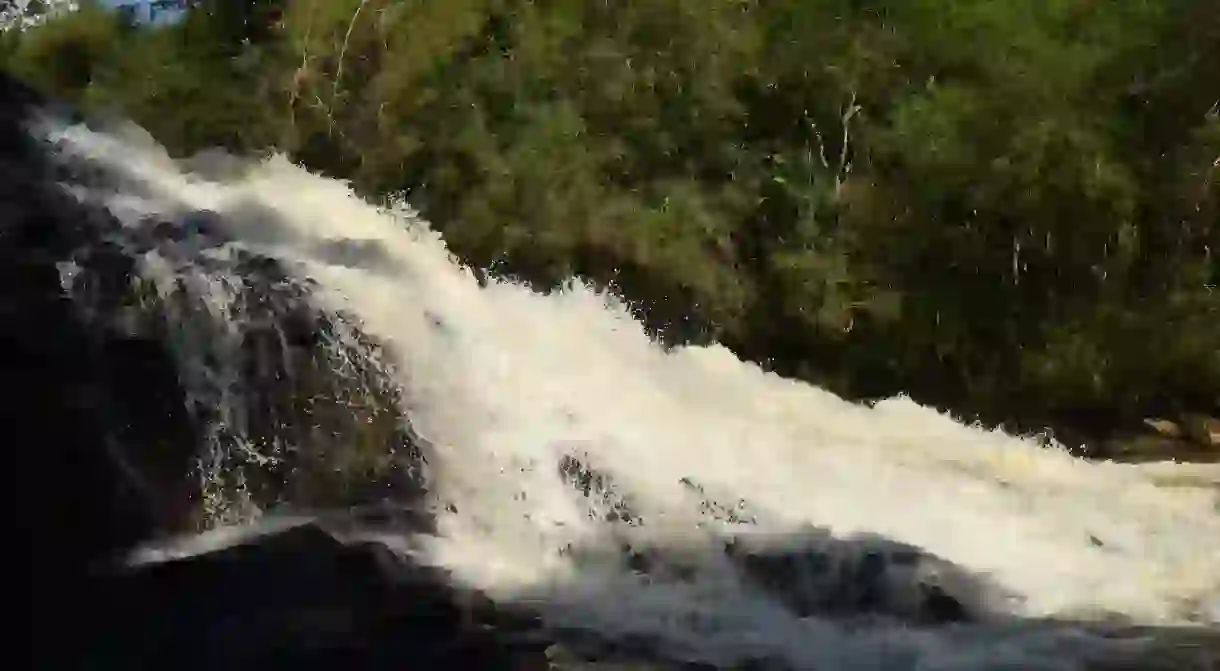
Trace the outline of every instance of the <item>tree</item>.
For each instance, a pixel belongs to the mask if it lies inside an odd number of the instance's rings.
[[[370,199],[404,193],[443,231],[450,248],[470,264],[551,288],[576,275],[622,293],[659,332],[674,340],[716,338],[743,355],[857,398],[907,393],[965,416],[1027,428],[1091,418],[1105,427],[1161,411],[1211,410],[1219,393],[1220,271],[1212,251],[1220,246],[1220,115],[1214,93],[1196,83],[1220,78],[1217,19],[1207,0],[1118,3],[998,0],[662,0],[644,3],[595,0],[305,0],[238,3],[192,0],[178,22],[126,27],[120,41],[112,23],[67,16],[10,40],[13,67],[96,108],[115,107],[144,125],[176,154],[217,145],[248,153],[274,148],[324,174],[345,178]]]

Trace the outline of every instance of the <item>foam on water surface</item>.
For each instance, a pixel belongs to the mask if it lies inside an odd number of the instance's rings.
[[[504,281],[483,285],[449,255],[442,240],[407,207],[376,207],[354,196],[346,184],[312,175],[278,156],[249,166],[242,176],[223,183],[181,172],[156,147],[76,127],[43,129],[62,151],[103,164],[127,181],[107,199],[112,209],[210,210],[239,244],[275,257],[317,282],[328,308],[349,312],[393,354],[412,428],[432,449],[431,495],[440,513],[438,536],[427,543],[428,557],[468,583],[504,600],[529,600],[557,624],[591,627],[607,635],[650,637],[677,654],[723,662],[754,656],[823,669],[869,669],[1072,668],[1091,651],[1079,634],[1020,625],[1035,618],[1122,618],[1142,625],[1220,622],[1220,521],[1213,475],[1170,464],[1139,466],[1086,462],[1028,440],[966,426],[902,397],[867,407],[850,404],[821,389],[768,374],[717,346],[662,350],[616,300],[577,283],[545,297]],[[738,535],[761,547],[805,542],[813,528],[828,533],[828,553],[864,534],[916,547],[979,580],[977,601],[998,620],[968,628],[918,629],[891,622],[849,626],[827,617],[799,617],[769,594],[750,587],[721,550]],[[631,570],[621,549],[650,549],[690,565],[683,578],[665,579]],[[566,456],[604,478],[602,493],[580,497],[558,467]],[[742,525],[708,509],[707,498],[737,509],[752,522]],[[632,514],[608,516],[615,500]]]

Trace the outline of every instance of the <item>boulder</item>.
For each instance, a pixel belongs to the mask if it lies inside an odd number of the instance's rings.
[[[85,165],[56,153],[52,145],[30,133],[27,123],[49,104],[34,90],[0,72],[0,379],[8,392],[0,408],[6,429],[7,509],[19,521],[7,554],[13,604],[25,604],[35,659],[50,660],[79,648],[74,629],[115,631],[116,650],[124,651],[125,640],[164,625],[167,636],[187,636],[181,617],[215,618],[220,611],[201,605],[177,618],[149,614],[177,610],[147,586],[158,581],[187,604],[203,604],[206,595],[181,587],[193,580],[228,597],[232,579],[217,577],[214,561],[191,562],[190,568],[150,568],[128,577],[90,575],[91,568],[149,539],[196,528],[201,517],[200,474],[195,470],[206,440],[218,441],[208,426],[222,401],[240,404],[231,415],[252,418],[239,428],[247,442],[280,442],[296,448],[270,467],[222,464],[247,477],[262,504],[342,505],[414,500],[419,494],[420,455],[398,410],[394,386],[373,361],[361,356],[372,344],[356,343],[354,354],[326,340],[345,325],[311,306],[308,284],[286,282],[286,271],[272,260],[247,253],[216,272],[241,275],[248,290],[242,296],[241,340],[227,361],[241,379],[222,399],[199,395],[182,365],[183,350],[173,343],[188,325],[205,335],[230,324],[211,324],[194,296],[179,292],[164,296],[145,284],[136,257],[155,247],[168,262],[209,273],[198,252],[224,243],[223,222],[212,212],[192,212],[141,222],[121,221],[105,208],[77,197],[62,185],[113,187],[104,166]],[[286,619],[248,602],[240,619],[246,631],[309,631],[330,650],[342,648],[344,610],[305,604],[298,619]],[[186,352],[208,366],[217,363],[211,352]],[[360,556],[358,550],[332,548],[331,555]],[[99,590],[102,601],[94,609],[88,595]],[[334,359],[348,364],[341,375]],[[346,341],[361,335],[343,331]]]
[[[175,526],[194,442],[195,428],[182,409],[182,392],[173,358],[162,344],[125,333],[121,329],[90,324],[64,290],[60,265],[74,250],[100,242],[97,233],[112,227],[107,213],[83,205],[60,186],[45,151],[24,128],[32,109],[44,103],[35,91],[0,73],[0,287],[0,377],[7,391],[0,409],[9,438],[6,442],[7,495],[13,498],[4,510],[17,511],[23,533],[8,549],[9,571],[27,586],[54,584],[67,591],[92,561],[153,535],[158,529]],[[158,477],[144,477],[131,469],[132,458],[154,455]],[[41,593],[35,619],[54,618],[57,593]],[[131,259],[106,257],[109,277],[129,276]]]
[[[987,580],[919,548],[873,535],[839,538],[824,529],[811,528],[805,533],[777,537],[761,534],[741,534],[732,538],[725,551],[749,583],[775,596],[802,617],[819,616],[843,620],[881,616],[900,620],[913,626],[986,621],[999,611],[998,606],[1013,596]]]
[[[453,586],[445,572],[419,564],[377,542],[342,540],[316,523],[308,522],[237,540],[233,545],[186,557],[112,568],[94,575],[86,601],[92,605],[81,624],[81,643],[64,662],[69,668],[126,669],[325,669],[546,669],[546,643],[523,635],[540,627],[531,616],[498,611],[488,599]]]
[[[1181,426],[1171,420],[1149,418],[1144,420],[1144,425],[1160,436],[1167,438],[1181,438],[1184,434]]]
[[[1209,448],[1220,448],[1220,419],[1202,414],[1184,414],[1182,423],[1185,436],[1198,445]]]

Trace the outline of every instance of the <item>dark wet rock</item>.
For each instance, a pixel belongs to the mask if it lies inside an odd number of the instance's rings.
[[[636,635],[609,639],[587,630],[548,627],[525,607],[497,604],[480,593],[455,586],[445,571],[422,565],[383,544],[332,531],[330,523],[306,522],[234,541],[227,547],[158,563],[146,563],[95,575],[88,601],[97,605],[73,625],[81,643],[59,649],[54,668],[203,669],[433,669],[641,670],[790,669],[780,658],[743,659],[726,667],[666,658],[658,641]],[[1179,668],[1192,671],[1205,670],[1208,650],[1217,650],[1215,633],[1118,627],[1109,632],[1093,627],[1094,636],[1127,639],[1148,635],[1162,639],[1158,645],[1114,655],[1098,653],[1095,669]],[[1073,630],[1075,623],[1035,622],[1016,626],[1029,630]],[[969,629],[958,627],[953,635],[968,636]],[[1145,666],[1164,657],[1165,667]]]
[[[705,662],[669,658],[660,653],[661,647],[657,640],[645,636],[629,635],[611,639],[606,638],[593,631],[560,627],[551,630],[552,642],[544,651],[552,671],[713,671],[722,667]],[[737,669],[742,668],[738,663],[727,668]]]
[[[743,499],[739,499],[732,505],[723,503],[710,496],[701,485],[688,478],[682,478],[679,483],[697,496],[700,501],[700,512],[722,522],[730,524],[756,524],[757,516],[750,511],[748,503]]]
[[[35,533],[34,568],[72,573],[93,559],[149,535],[172,518],[193,447],[195,430],[183,411],[174,362],[164,347],[107,324],[93,324],[63,289],[60,265],[80,249],[94,249],[97,261],[108,270],[94,287],[99,293],[131,276],[133,262],[108,248],[100,238],[116,224],[109,215],[83,205],[52,180],[55,175],[42,147],[24,129],[31,107],[42,102],[37,93],[0,74],[0,285],[3,289],[0,347],[4,361],[0,374],[8,393],[2,405],[6,430],[23,438],[7,440],[6,469],[15,476],[21,502],[7,510],[19,510]],[[147,460],[156,477],[133,477],[131,464]],[[63,547],[63,551],[46,553],[47,547]]]
[[[220,244],[215,240],[188,250],[181,241],[212,234],[211,213],[185,221],[148,220],[110,235],[108,241],[76,251],[70,293],[93,323],[109,322],[152,341],[184,343],[175,352],[180,371],[200,366],[210,372],[190,374],[184,382],[190,398],[185,405],[196,422],[210,431],[214,495],[223,500],[238,497],[236,482],[260,509],[286,504],[334,505],[364,503],[390,494],[406,500],[418,495],[421,455],[409,439],[390,374],[371,357],[377,346],[335,315],[327,315],[314,307],[309,286],[294,280],[278,261],[237,249],[227,257],[200,258],[198,250]],[[155,288],[149,278],[131,273],[132,256],[157,252],[176,274],[170,287]]]
[[[121,184],[138,196],[149,190],[105,166],[69,157],[28,132],[27,122],[42,100],[36,92],[0,74],[0,358],[0,380],[7,392],[0,408],[6,429],[7,510],[20,519],[18,532],[6,553],[12,575],[21,577],[18,593],[32,588],[29,624],[34,632],[58,632],[68,625],[65,614],[80,607],[88,569],[141,541],[207,524],[202,459],[216,459],[217,472],[244,481],[259,507],[366,505],[390,499],[411,503],[422,491],[423,456],[398,408],[398,392],[371,342],[341,316],[321,313],[311,302],[312,283],[294,280],[280,262],[248,252],[220,249],[228,240],[217,214],[169,203],[158,217],[105,210],[92,195]],[[231,309],[220,310],[199,293],[199,280],[237,278]],[[156,285],[139,265],[157,255],[172,274]],[[274,459],[255,463],[242,461],[249,445],[271,445]],[[426,522],[415,518],[413,529],[425,529]]]
[[[409,503],[422,495],[424,458],[401,410],[399,391],[377,345],[348,318],[320,310],[313,298],[313,283],[297,279],[283,263],[252,250],[233,246],[222,215],[158,199],[157,215],[127,213],[122,223],[109,216],[71,248],[68,291],[93,331],[106,328],[170,349],[182,389],[165,402],[180,405],[196,427],[194,445],[182,444],[196,460],[191,479],[202,486],[193,518],[198,525],[228,522],[258,510],[285,506],[328,507],[369,504],[392,497]],[[119,184],[124,191],[147,192],[135,177],[95,164],[64,173],[64,168],[81,162],[65,155],[58,157],[59,176],[105,191]],[[260,210],[253,201],[240,208],[239,217],[256,221],[268,232],[285,230],[273,213]]]
[[[160,216],[150,216],[123,231],[115,232],[127,241],[129,249],[138,250],[142,253],[165,246],[167,243],[190,244],[192,249],[215,248],[231,240],[219,225],[219,214],[204,210],[183,212],[174,221]]]
[[[16,643],[37,648],[58,645],[56,638],[80,604],[79,594],[88,565],[162,531],[183,526],[189,515],[189,462],[196,448],[196,427],[184,411],[173,357],[160,343],[130,332],[127,324],[93,320],[64,290],[62,266],[79,249],[96,248],[111,277],[131,277],[131,260],[108,254],[100,237],[116,226],[110,215],[85,206],[56,183],[54,167],[45,160],[45,149],[23,129],[31,106],[41,103],[36,93],[0,73],[0,381],[6,393],[0,407],[0,426],[4,426],[5,510],[17,522],[6,548],[6,596],[20,613],[29,638]],[[41,649],[16,656],[38,660]]]
[[[1137,463],[1153,461],[1175,461],[1187,463],[1220,463],[1220,421],[1209,415],[1194,413],[1170,413],[1169,418],[1147,418],[1139,422],[1125,421],[1112,417],[1086,424],[1074,417],[1058,422],[1047,422],[1060,427],[1054,431],[1054,438],[1074,454],[1087,459]]]
[[[1196,442],[1182,437],[1170,437],[1149,432],[1116,436],[1104,442],[1091,457],[1130,463],[1138,463],[1156,461],[1176,461],[1186,463],[1213,463],[1220,462],[1220,449],[1203,446]]]
[[[643,524],[643,520],[631,507],[629,500],[614,489],[614,481],[610,476],[591,467],[575,455],[565,455],[560,458],[558,466],[559,475],[573,486],[579,494],[590,501],[594,508],[590,510],[590,515],[600,516],[609,521],[632,525]]]
[[[85,624],[90,634],[74,653],[83,668],[108,669],[352,669],[546,669],[545,640],[524,635],[541,628],[537,620],[526,614],[499,610],[485,598],[453,588],[444,572],[419,565],[376,542],[342,542],[316,524],[305,524],[250,539],[220,550],[166,562],[141,565],[95,577],[91,602],[98,605]]]
[[[726,545],[726,553],[751,584],[780,600],[801,617],[813,616],[843,618],[882,616],[925,625],[980,621],[989,618],[997,601],[1007,597],[997,586],[919,548],[873,536],[837,538],[825,530],[812,529],[803,534],[788,534],[780,538],[763,534],[734,536]]]

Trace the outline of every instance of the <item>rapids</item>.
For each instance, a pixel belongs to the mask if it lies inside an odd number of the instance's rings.
[[[311,174],[278,155],[254,162],[209,156],[176,163],[136,127],[100,132],[48,118],[34,131],[51,142],[61,160],[91,166],[106,177],[91,187],[72,186],[77,198],[102,204],[134,231],[150,213],[190,226],[202,218],[225,233],[223,245],[185,249],[173,259],[161,248],[132,249],[141,277],[159,288],[196,280],[197,308],[223,323],[232,316],[234,291],[246,281],[226,258],[242,250],[276,259],[297,279],[309,282],[320,305],[381,345],[400,408],[427,463],[424,499],[436,529],[410,535],[409,551],[498,601],[528,605],[554,627],[655,648],[669,657],[726,665],[763,658],[793,669],[1076,669],[1134,646],[1092,633],[1094,626],[1220,626],[1220,512],[1216,472],[1172,464],[1090,463],[1030,439],[974,428],[901,397],[862,407],[817,388],[766,373],[718,346],[663,348],[652,341],[620,300],[575,281],[549,296],[503,281],[482,281],[448,252],[443,241],[402,199],[377,206],[355,196],[347,184]],[[224,370],[226,333],[189,331],[185,312],[178,317],[184,387],[220,411],[207,416],[213,434],[210,478],[223,478],[228,451],[242,452],[242,464],[277,457],[241,439],[247,419],[234,415],[222,379],[205,371]],[[266,512],[241,501],[226,501],[216,524],[251,521]],[[205,354],[215,365],[190,365]]]

